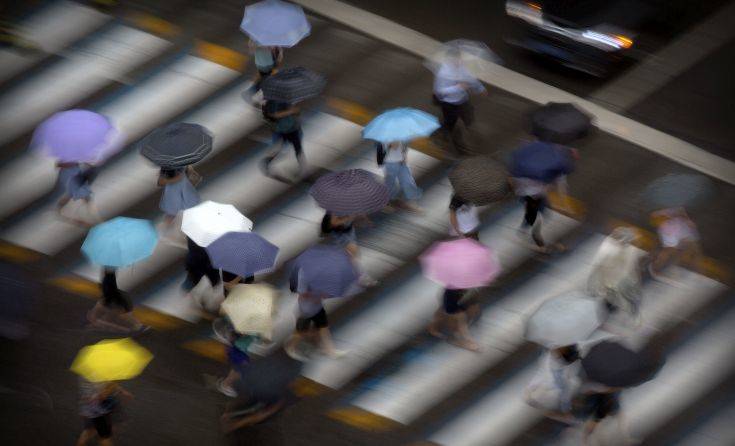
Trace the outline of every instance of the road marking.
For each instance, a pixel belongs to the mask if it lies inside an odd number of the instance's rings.
[[[622,139],[706,174],[735,185],[735,163],[707,152],[687,142],[615,113],[594,103],[496,64],[483,63],[480,77],[482,81],[537,103],[558,102],[571,102],[576,104],[594,117],[596,125],[602,130]],[[335,21],[348,25],[375,38],[400,47],[423,58],[428,58],[440,49],[441,43],[415,31],[397,24],[379,16],[335,0],[294,0],[299,4]]]
[[[177,35],[181,31],[178,27],[167,21],[148,13],[133,13],[128,19],[137,26],[148,32],[167,38],[171,38]]]
[[[26,263],[38,260],[41,256],[37,252],[12,244],[6,242],[0,241],[0,257],[18,263]]]
[[[327,413],[329,417],[359,429],[367,431],[382,432],[390,430],[397,427],[397,423],[387,418],[368,412],[356,407],[345,407],[331,410]]]
[[[183,348],[189,350],[198,355],[223,363],[227,363],[227,357],[224,344],[212,339],[202,339],[200,340],[187,341],[181,345]]]
[[[101,290],[99,284],[84,278],[71,275],[68,276],[63,276],[51,279],[49,282],[50,284],[63,289],[72,293],[95,299],[101,298]]]
[[[592,94],[590,99],[614,111],[620,112],[631,108],[688,69],[700,62],[710,54],[735,37],[735,2],[730,2],[656,53],[648,57]]]
[[[246,55],[233,50],[226,47],[214,44],[204,41],[197,41],[195,49],[196,53],[203,58],[224,66],[237,71],[243,71],[248,59]]]

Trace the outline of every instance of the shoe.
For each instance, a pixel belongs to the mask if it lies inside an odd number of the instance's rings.
[[[290,357],[301,362],[308,362],[309,358],[300,352],[294,349],[286,347],[284,347],[284,350],[288,355]]]
[[[227,396],[232,398],[236,398],[239,394],[231,387],[225,386],[223,382],[223,379],[219,379],[217,383],[217,390],[221,393]]]
[[[366,274],[362,274],[359,278],[358,281],[359,285],[363,287],[372,287],[378,285],[379,283],[377,280]]]

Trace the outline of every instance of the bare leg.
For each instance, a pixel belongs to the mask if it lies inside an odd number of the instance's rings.
[[[445,314],[441,306],[434,314],[433,318],[431,322],[428,327],[428,332],[433,336],[437,337],[441,339],[445,339],[446,337],[442,331],[442,327],[446,318]]]
[[[236,382],[240,379],[240,373],[238,373],[235,369],[231,368],[227,376],[223,379],[222,384],[224,386],[229,387],[227,388],[232,388]]]
[[[336,349],[332,339],[330,331],[328,327],[324,327],[319,329],[318,334],[319,332],[320,346],[322,351],[327,355],[334,358],[342,356],[344,353]]]
[[[297,359],[301,356],[298,352],[298,348],[301,343],[303,338],[303,334],[297,331],[296,330],[289,338],[285,344],[284,349],[289,355],[289,356],[293,357]]]
[[[121,313],[119,314],[119,318],[125,322],[127,326],[129,326],[131,330],[135,331],[141,329],[143,325],[134,315],[132,311],[131,312]]]
[[[582,445],[585,446],[590,446],[592,443],[591,436],[597,426],[598,422],[593,420],[589,420],[584,424],[583,428],[583,432]]]
[[[90,428],[83,430],[76,444],[76,446],[84,446],[95,436],[96,432],[94,428]]]
[[[479,347],[475,341],[473,340],[468,328],[467,319],[467,314],[465,312],[461,312],[449,316],[453,324],[453,333],[457,340],[456,344],[461,347],[473,351],[478,351]]]
[[[100,446],[113,446],[113,443],[111,438],[102,439],[102,437],[99,441]]]

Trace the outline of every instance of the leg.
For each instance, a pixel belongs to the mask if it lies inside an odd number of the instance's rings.
[[[385,185],[388,187],[391,200],[395,200],[399,194],[398,184],[399,167],[399,163],[384,163],[384,177]]]
[[[421,189],[417,186],[409,168],[405,163],[399,164],[397,179],[404,197],[408,200],[414,201],[419,199],[422,193]]]
[[[444,102],[440,102],[441,112],[442,110],[442,115],[441,130],[446,134],[450,136],[456,125],[457,121],[459,117],[458,108],[455,104]]]
[[[82,432],[76,444],[76,446],[84,446],[95,436],[96,432],[94,428],[92,427],[88,427],[90,428],[85,428]]]
[[[298,169],[297,176],[301,176],[305,167],[306,162],[305,157],[303,153],[302,140],[302,134],[300,130],[289,133],[285,137],[293,146],[296,158],[298,162]]]
[[[445,339],[446,337],[442,331],[442,327],[446,319],[446,314],[440,306],[435,312],[432,320],[428,328],[428,332],[433,336],[437,337],[441,339]]]
[[[469,129],[474,121],[474,108],[468,100],[458,106],[458,114],[460,118],[463,122],[465,127]]]
[[[467,317],[465,310],[451,315],[451,317],[453,324],[454,335],[458,338],[458,345],[463,348],[473,351],[478,351],[480,346],[473,340],[468,328]]]

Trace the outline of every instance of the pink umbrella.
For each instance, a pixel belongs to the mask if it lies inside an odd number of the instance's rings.
[[[455,239],[436,243],[419,257],[423,268],[424,275],[431,280],[440,283],[448,289],[462,289],[473,288],[488,285],[500,274],[500,265],[494,253],[486,246],[470,238]]]

